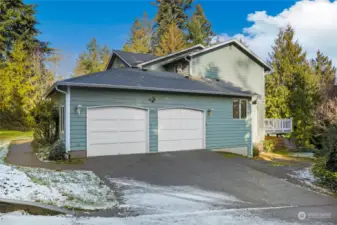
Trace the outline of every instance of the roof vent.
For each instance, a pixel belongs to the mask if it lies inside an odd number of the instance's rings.
[[[183,76],[187,79],[189,79],[191,77],[188,75]]]
[[[147,71],[147,69],[146,68],[142,68],[141,67],[142,71]]]
[[[218,78],[214,79],[218,82],[221,80]]]

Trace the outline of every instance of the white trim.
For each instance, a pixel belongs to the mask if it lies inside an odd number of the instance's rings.
[[[204,122],[203,129],[204,136],[203,137],[203,148],[206,149],[206,123],[207,113],[207,109],[205,110],[196,108],[186,107],[167,107],[165,108],[157,108],[157,147],[158,145],[157,150],[158,154],[160,152],[159,149],[159,111],[162,110],[179,109],[186,109],[190,110],[199,111],[203,113],[204,114],[203,117]]]
[[[248,118],[248,104],[249,100],[248,99],[234,98],[232,100],[232,116],[233,120],[247,120]],[[233,102],[234,100],[238,100],[239,102],[239,118],[234,118],[233,109]],[[241,101],[243,100],[247,101],[246,104],[246,118],[241,118]]]
[[[150,109],[148,108],[134,106],[124,105],[101,105],[99,106],[87,106],[86,109],[86,146],[87,156],[88,154],[88,113],[89,109],[98,108],[106,108],[111,107],[118,108],[116,107],[131,108],[138,109],[147,111],[146,125],[147,129],[147,152],[144,153],[150,153]]]
[[[66,103],[66,113],[65,111],[66,116],[65,121],[66,119],[65,126],[65,131],[66,151],[69,152],[70,150],[70,111],[71,103],[70,105],[71,95],[70,88],[71,87],[67,86]]]
[[[200,48],[205,49],[204,45],[198,44],[180,51],[163,56],[159,57],[158,57],[154,59],[141,63],[136,66],[138,66],[142,67],[142,66],[153,63],[154,62],[159,61],[163,59],[171,57],[178,54],[186,52],[190,50],[192,50],[196,48]]]
[[[221,47],[229,44],[234,43],[238,45],[242,48],[250,55],[253,57],[268,69],[271,70],[273,69],[263,60],[253,52],[245,46],[239,42],[239,41],[235,39],[232,39],[227,41],[213,46],[191,54],[188,56],[192,57],[205,52],[210,51],[219,47]]]

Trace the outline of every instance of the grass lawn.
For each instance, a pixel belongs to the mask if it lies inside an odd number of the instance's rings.
[[[8,140],[17,138],[22,137],[27,138],[31,138],[33,136],[33,132],[31,131],[21,132],[23,131],[7,130],[0,130],[0,140]]]

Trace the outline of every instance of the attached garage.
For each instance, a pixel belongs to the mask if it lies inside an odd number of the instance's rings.
[[[108,106],[96,107],[88,108],[87,115],[87,156],[113,155],[124,154],[144,153],[148,152],[148,110],[144,109],[128,107]]]
[[[205,118],[204,111],[195,109],[179,108],[174,108],[172,109],[162,109],[158,110],[158,151],[161,152],[171,151],[190,150],[201,149],[205,148]]]
[[[245,155],[251,155],[252,140],[251,135],[251,122],[249,114],[250,106],[241,108],[246,112],[238,111],[238,107],[233,103],[242,102],[248,105],[251,98],[251,94],[220,81],[196,80],[173,73],[145,71],[137,69],[111,69],[106,71],[57,82],[54,89],[55,99],[59,98],[59,106],[65,109],[64,121],[59,122],[66,128],[60,134],[60,139],[65,141],[67,151],[71,152],[72,157],[92,157],[99,156],[180,151],[204,149],[222,151],[229,151]],[[241,113],[246,117],[235,118]]]

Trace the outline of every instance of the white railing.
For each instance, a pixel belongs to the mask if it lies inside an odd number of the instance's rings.
[[[292,118],[288,119],[272,119],[269,118],[265,119],[265,133],[268,134],[274,134],[291,133],[292,131]]]

